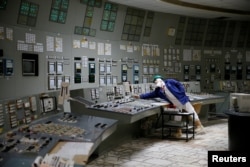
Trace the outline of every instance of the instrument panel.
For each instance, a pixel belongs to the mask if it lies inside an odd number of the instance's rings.
[[[149,103],[149,101],[141,100],[135,100],[131,98],[127,99],[121,99],[110,102],[106,102],[98,104],[92,105],[88,108],[103,110],[105,110],[113,112],[123,113],[127,114],[132,115],[157,107],[158,106]]]
[[[94,150],[100,143],[103,140],[115,131],[117,122],[118,121],[105,118],[82,115],[75,115],[68,113],[59,113],[45,119],[36,121],[29,125],[24,125],[1,136],[0,141],[0,166],[4,166],[7,162],[16,158],[23,158],[23,160],[34,160],[38,156],[45,156],[57,143],[61,141],[80,142],[89,142],[94,144],[93,150],[90,150],[90,155]]]

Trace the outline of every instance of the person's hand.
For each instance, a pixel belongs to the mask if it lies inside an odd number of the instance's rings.
[[[136,94],[131,96],[136,99],[140,99],[140,96]]]

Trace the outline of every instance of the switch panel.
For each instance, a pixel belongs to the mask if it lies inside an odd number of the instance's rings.
[[[57,108],[56,105],[56,101],[55,97],[42,97],[41,100],[42,111],[46,113],[47,112],[49,112],[55,110]]]

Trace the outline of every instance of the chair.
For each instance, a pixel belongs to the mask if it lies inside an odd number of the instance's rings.
[[[183,139],[187,141],[191,140],[189,139],[194,139],[194,113],[183,112],[177,109],[169,108],[168,107],[164,108],[162,106],[161,110],[161,114],[162,126],[161,124],[162,132],[162,139],[166,138],[171,139]],[[185,135],[183,137],[182,135],[178,137],[174,136],[172,136],[173,132],[171,131],[179,131],[177,130],[183,131]],[[181,121],[177,121],[173,120],[173,117],[177,116],[178,116],[182,118]],[[166,135],[165,132],[165,127],[168,131],[168,133]],[[192,133],[191,134],[189,133],[190,129]],[[167,118],[163,117],[166,116]]]

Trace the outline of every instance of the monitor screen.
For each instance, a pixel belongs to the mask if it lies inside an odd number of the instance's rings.
[[[22,72],[23,76],[38,76],[38,54],[23,53],[22,56]]]
[[[23,74],[24,75],[35,75],[35,60],[23,59],[22,65],[23,67],[23,72],[22,70]]]

